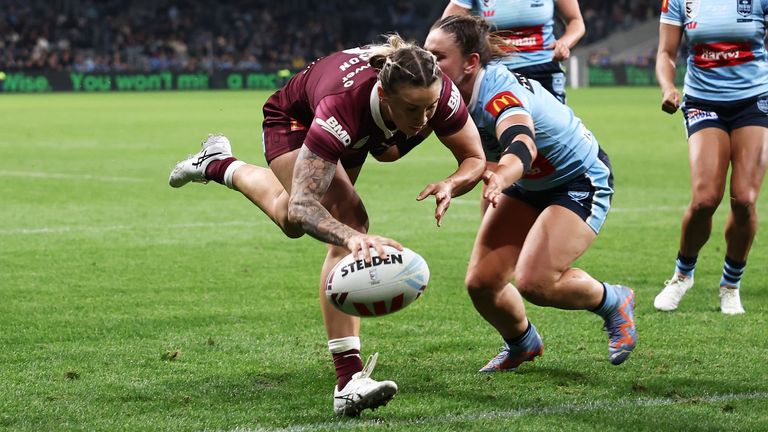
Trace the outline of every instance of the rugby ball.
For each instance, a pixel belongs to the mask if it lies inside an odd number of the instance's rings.
[[[348,255],[335,265],[326,281],[326,296],[329,302],[341,311],[351,315],[369,317],[386,315],[402,309],[417,299],[427,287],[430,274],[426,261],[418,254],[407,248],[400,251],[393,247],[385,246],[386,258],[375,257],[375,251],[371,249],[372,259],[369,264],[352,253]]]

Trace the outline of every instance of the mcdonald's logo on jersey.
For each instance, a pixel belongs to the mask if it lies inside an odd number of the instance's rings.
[[[485,106],[485,110],[495,117],[497,117],[505,110],[509,108],[522,106],[522,104],[518,98],[508,91],[504,91],[494,95]]]

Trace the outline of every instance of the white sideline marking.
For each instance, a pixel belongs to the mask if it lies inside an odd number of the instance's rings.
[[[495,411],[450,415],[401,420],[363,420],[359,421],[349,420],[302,425],[296,425],[285,428],[270,428],[258,427],[252,428],[238,427],[229,432],[303,432],[344,430],[428,425],[433,424],[448,424],[460,422],[469,422],[481,420],[493,420],[543,415],[591,412],[603,410],[612,411],[640,406],[645,407],[652,407],[701,403],[715,403],[750,400],[768,400],[768,392],[741,393],[697,396],[682,398],[642,398],[636,399],[626,398],[615,401],[598,401],[537,408],[533,407],[513,410]]]
[[[123,231],[138,230],[147,231],[148,225],[108,225],[106,226],[72,226],[52,227],[32,228],[0,229],[0,235],[24,235],[47,234],[74,233],[93,233],[115,231]],[[171,224],[157,224],[152,227],[162,229],[175,229],[198,228],[226,226],[255,226],[269,223],[265,221],[230,221],[226,222],[207,222],[193,223]]]
[[[46,172],[13,171],[0,171],[0,177],[14,177],[33,178],[56,179],[87,180],[117,182],[126,182],[135,183],[148,181],[150,179],[131,177],[107,176],[98,176],[83,174],[52,173]]]

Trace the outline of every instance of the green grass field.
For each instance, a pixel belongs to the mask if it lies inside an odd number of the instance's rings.
[[[401,391],[391,404],[357,419],[336,419],[331,410],[334,376],[316,297],[323,245],[308,237],[288,241],[259,210],[238,194],[215,184],[173,190],[166,184],[169,170],[211,131],[227,133],[239,158],[261,164],[261,104],[268,94],[252,92],[113,94],[55,94],[0,97],[2,126],[0,188],[0,429],[15,430],[327,431],[348,429],[420,431],[471,430],[690,430],[768,430],[768,247],[763,240],[768,224],[761,222],[742,287],[746,316],[723,316],[718,310],[718,285],[723,260],[725,205],[718,211],[712,238],[700,255],[695,286],[675,313],[655,313],[652,300],[673,270],[682,212],[689,198],[686,148],[680,115],[672,117],[660,112],[657,89],[604,88],[569,91],[569,103],[597,137],[613,161],[616,179],[614,206],[602,233],[578,264],[600,280],[628,284],[636,290],[639,343],[630,360],[617,368],[609,364],[602,321],[591,313],[527,306],[544,339],[545,356],[513,373],[488,376],[475,371],[497,352],[502,341],[474,310],[463,288],[463,276],[479,221],[478,190],[454,201],[441,228],[435,228],[432,204],[414,201],[423,186],[450,173],[456,163],[434,138],[394,165],[368,161],[357,186],[371,216],[371,231],[394,238],[425,256],[433,274],[425,296],[401,313],[362,322],[363,353],[381,352],[375,378],[396,380]],[[764,196],[757,207],[765,219],[768,209]]]

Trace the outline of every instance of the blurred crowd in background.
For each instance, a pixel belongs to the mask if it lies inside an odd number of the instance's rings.
[[[175,0],[0,0],[0,71],[27,70],[31,71],[58,70],[83,72],[211,71],[241,70],[254,71],[298,70],[316,58],[340,49],[381,41],[380,34],[395,31],[408,39],[422,41],[431,25],[442,13],[447,1],[424,0],[404,1],[327,0],[320,2],[305,0]],[[587,31],[579,45],[591,44],[606,37],[612,32],[624,30],[649,19],[658,19],[660,1],[656,0],[579,0]]]

